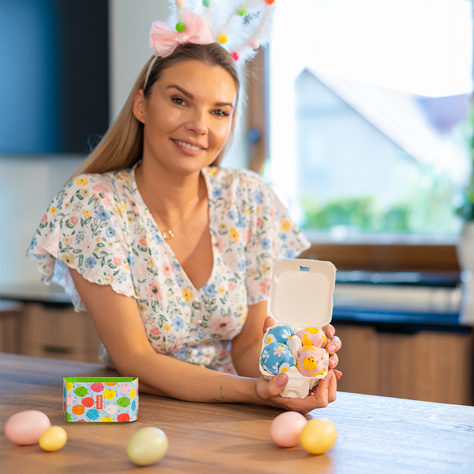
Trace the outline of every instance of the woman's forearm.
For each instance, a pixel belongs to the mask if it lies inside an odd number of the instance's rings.
[[[145,351],[144,353],[135,355],[122,364],[118,369],[123,376],[130,376],[139,377],[140,391],[187,401],[202,402],[243,403],[258,403],[255,390],[255,379],[228,374],[183,362],[164,355],[158,354],[153,351]]]

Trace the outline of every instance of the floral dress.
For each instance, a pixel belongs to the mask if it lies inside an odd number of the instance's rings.
[[[135,166],[129,169],[101,174],[85,174],[71,180],[58,194],[43,217],[26,254],[35,261],[45,283],[56,282],[65,288],[77,311],[85,309],[71,279],[69,268],[75,269],[90,282],[110,286],[116,292],[136,299],[147,336],[154,350],[183,361],[235,374],[228,343],[240,333],[247,317],[248,307],[268,298],[271,266],[275,258],[294,258],[309,244],[291,220],[285,208],[268,185],[256,174],[246,170],[206,168],[202,171],[208,189],[210,228],[213,252],[213,270],[207,283],[200,289],[194,287],[170,247],[163,238],[157,225],[139,193],[135,179]],[[102,345],[99,356],[107,365],[113,363]]]

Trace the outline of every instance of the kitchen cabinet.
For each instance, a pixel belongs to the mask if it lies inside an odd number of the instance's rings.
[[[333,321],[337,334],[342,339],[342,347],[339,353],[339,369],[344,373],[338,384],[338,390],[367,394],[457,404],[474,405],[473,388],[474,370],[473,353],[474,355],[473,332],[466,328],[435,328],[417,329],[410,333],[409,327],[392,325],[388,327],[355,323],[340,323]]]

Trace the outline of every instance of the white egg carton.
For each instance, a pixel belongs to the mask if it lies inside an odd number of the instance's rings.
[[[336,268],[331,262],[306,259],[278,259],[273,265],[267,314],[272,317],[278,322],[275,326],[288,325],[292,328],[295,334],[302,329],[309,327],[321,328],[331,322],[332,316]],[[309,377],[302,375],[295,367],[291,367],[285,372],[289,379],[287,384],[281,395],[285,397],[296,398],[304,398],[320,379],[327,375],[327,371],[317,377]],[[300,337],[294,336],[289,343],[290,350],[294,356],[301,345]],[[260,363],[260,371],[265,379],[269,380],[275,376],[263,368]],[[262,350],[266,345],[265,340],[268,330],[262,341]],[[325,350],[325,357],[330,358]]]

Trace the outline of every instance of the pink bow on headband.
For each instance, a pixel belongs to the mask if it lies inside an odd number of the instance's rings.
[[[177,32],[167,23],[160,21],[155,21],[152,25],[150,33],[150,48],[155,49],[155,56],[165,57],[171,54],[179,44],[193,43],[196,44],[209,44],[214,42],[212,35],[207,25],[204,20],[186,8],[184,14],[184,22],[185,28],[183,32]]]

